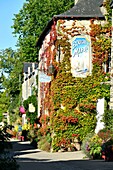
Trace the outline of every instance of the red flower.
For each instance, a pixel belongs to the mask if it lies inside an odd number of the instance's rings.
[[[78,137],[78,134],[72,134],[72,137]]]

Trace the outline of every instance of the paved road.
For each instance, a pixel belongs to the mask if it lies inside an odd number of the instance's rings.
[[[20,166],[20,169],[18,170],[113,170],[113,162],[106,162],[103,160],[92,160],[84,159],[84,155],[85,156],[81,151],[73,152],[54,153],[50,153],[38,150],[39,149],[33,149],[29,142],[21,142],[13,141],[13,152],[17,161]]]

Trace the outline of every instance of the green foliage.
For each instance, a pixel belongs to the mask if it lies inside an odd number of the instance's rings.
[[[10,128],[6,125],[3,126],[5,127],[1,127],[0,130],[0,153],[3,153],[5,149],[8,149],[12,147],[11,145],[12,144],[7,141],[9,141],[9,137],[11,137],[11,136],[7,131],[8,128]]]
[[[113,110],[109,109],[107,110],[105,110],[103,117],[103,122],[105,123],[105,127],[108,129],[113,131]]]
[[[113,130],[109,130],[106,128],[102,130],[98,133],[98,136],[102,139],[103,143],[101,147],[102,147],[102,158],[107,161],[113,161]]]
[[[14,30],[14,35],[19,35],[18,43],[17,46],[19,46],[22,52],[24,62],[25,61],[29,61],[33,62],[37,61],[37,50],[35,47],[36,42],[39,37],[50,19],[55,15],[62,13],[70,8],[75,3],[71,0],[61,0],[63,1],[57,0],[35,0],[30,0],[25,3],[24,4],[22,8],[19,12],[18,14],[15,14],[15,18],[13,19],[14,23],[12,27]]]
[[[2,84],[2,88],[6,90],[4,90],[2,91],[0,95],[1,95],[0,100],[0,112],[2,113],[9,112],[11,117],[15,117],[14,115],[12,116],[12,113],[15,113],[15,110],[17,115],[17,108],[18,108],[20,104],[19,104],[21,96],[20,97],[21,91],[22,73],[23,64],[22,63],[22,59],[21,55],[19,51],[18,52],[14,51],[10,48],[8,49],[4,49],[6,50],[1,51],[1,57],[0,55],[1,61],[0,59],[0,64],[3,74],[3,81],[1,82]]]
[[[75,111],[68,111],[60,109],[52,115],[51,120],[51,129],[52,129],[54,134],[53,137],[52,146],[54,151],[58,151],[55,149],[59,149],[62,145],[63,143],[64,147],[64,148],[68,148],[72,142],[74,137],[78,137],[76,138],[80,141],[78,142],[82,142],[85,136],[89,133],[93,132],[96,124],[96,121],[95,114],[91,113],[91,114],[86,113],[82,113],[79,111],[75,109]]]
[[[30,128],[28,133],[28,137],[29,139],[33,139],[37,137],[36,132],[36,131],[33,127],[32,129]]]
[[[48,132],[47,136],[42,136],[39,141],[38,144],[38,148],[45,151],[50,152],[51,146],[51,142],[52,140],[50,135]]]
[[[92,157],[93,155],[93,159],[97,158],[101,158],[101,153],[102,155],[101,150],[102,152],[102,146],[101,148],[102,144],[102,140],[98,135],[94,135],[90,140],[89,142],[90,154]]]
[[[82,143],[82,146],[81,147],[84,152],[86,155],[87,156],[90,158],[96,159],[100,159],[101,157],[101,153],[102,155],[101,150],[102,152],[102,146],[101,148],[102,144],[102,140],[98,135],[93,132],[94,133],[91,133],[87,134],[87,135],[84,139]]]
[[[93,135],[94,137],[94,132],[90,133],[87,134],[82,142],[81,148],[86,155],[87,157],[91,158],[91,156],[89,152],[90,151],[89,142],[89,141],[92,137]]]
[[[113,138],[111,139],[110,139],[102,145],[102,155],[105,161],[113,161]]]
[[[0,169],[3,170],[19,170],[19,166],[14,158],[7,154],[3,154],[5,155],[0,156]]]
[[[14,60],[13,55],[14,51],[10,48],[6,48],[6,49],[0,51],[0,70],[1,68],[3,72],[4,71],[6,73],[10,73],[12,70],[15,62],[15,58]]]
[[[96,102],[98,98],[106,97],[109,102],[110,85],[104,84],[101,85],[101,82],[109,81],[109,74],[104,73],[102,69],[102,65],[107,59],[108,54],[110,51],[111,45],[110,36],[106,36],[106,33],[109,33],[111,28],[110,24],[103,27],[101,25],[97,25],[93,23],[91,26],[91,31],[93,58],[93,66],[92,75],[87,77],[83,79],[79,78],[73,78],[70,72],[71,68],[70,61],[71,54],[70,53],[70,44],[67,38],[66,42],[61,38],[58,43],[62,47],[64,54],[63,62],[59,64],[59,68],[56,76],[51,85],[52,99],[54,111],[53,115],[55,119],[51,118],[51,132],[55,135],[52,142],[54,150],[58,150],[62,144],[67,148],[72,139],[72,135],[75,134],[79,135],[79,140],[83,140],[86,135],[91,132],[94,131],[96,119],[95,120],[96,108]],[[0,65],[4,68],[4,71],[10,73],[9,77],[4,79],[3,85],[7,90],[8,95],[6,98],[4,92],[4,98],[1,98],[8,104],[4,105],[3,102],[0,106],[0,114],[3,107],[3,111],[7,111],[9,104],[9,99],[11,99],[10,108],[9,106],[11,112],[19,105],[18,100],[19,99],[21,90],[20,87],[19,77],[22,73],[22,62],[27,61],[37,61],[37,50],[35,47],[36,41],[39,36],[49,20],[55,15],[62,13],[68,9],[73,5],[74,1],[70,0],[53,0],[51,3],[51,0],[28,0],[18,14],[15,14],[14,22],[13,27],[15,35],[19,35],[18,43],[19,51],[11,57],[12,50],[5,50],[1,57],[4,59],[0,61]],[[28,100],[24,101],[24,106],[27,112],[27,117],[30,118],[30,123],[34,123],[37,116],[37,103],[36,96],[31,96]],[[28,109],[31,102],[34,105],[36,109],[34,113],[29,113]],[[108,22],[110,17],[111,11],[108,6],[109,0],[107,0],[108,18]],[[61,111],[61,104],[65,109]],[[79,122],[71,122],[75,120],[75,118]],[[99,151],[94,151],[92,147],[92,153]],[[61,117],[65,118],[62,121]]]
[[[31,124],[34,124],[36,120],[37,116],[37,97],[34,95],[31,96],[30,95],[28,99],[24,101],[23,105],[24,105],[26,111],[26,115],[29,120]],[[31,104],[32,103],[35,108],[35,112],[31,113],[29,111],[29,104]]]
[[[4,112],[5,114],[8,110],[9,104],[9,99],[6,95],[6,92],[1,92],[0,95],[0,115],[2,116]],[[1,118],[2,118],[2,117],[1,116]]]
[[[99,159],[104,158],[104,160],[111,160],[113,159],[112,157],[113,151],[112,153],[113,139],[113,131],[109,130],[105,128],[105,129],[99,131],[98,134],[92,133],[87,134],[87,135],[84,139],[82,143],[81,149],[83,150],[87,157],[91,158],[92,159]]]
[[[89,75],[85,78],[76,78],[72,76],[71,71],[71,66],[70,61],[71,55],[70,51],[71,45],[69,42],[68,34],[72,35],[71,34],[71,28],[68,32],[63,24],[62,19],[59,23],[58,31],[60,38],[56,40],[56,46],[60,45],[63,55],[63,59],[61,63],[57,63],[58,68],[57,73],[51,83],[51,88],[52,98],[51,98],[54,110],[52,110],[53,118],[52,117],[51,122],[53,133],[53,138],[52,145],[53,143],[53,148],[56,152],[62,145],[62,144],[66,147],[68,147],[71,141],[71,136],[73,132],[79,136],[79,141],[83,141],[86,135],[94,131],[96,124],[96,103],[99,98],[105,98],[108,102],[110,99],[110,84],[104,83],[110,80],[110,74],[104,72],[103,65],[108,60],[108,56],[110,52],[111,47],[110,26],[109,22],[103,26],[100,24],[95,24],[93,19],[90,24],[91,29],[89,34],[91,38],[92,50],[93,55],[92,60],[93,66],[91,75]],[[75,116],[78,120],[77,124],[74,124],[74,126],[70,126],[70,123],[62,121],[62,117],[68,116],[70,112],[70,116]],[[101,151],[100,145],[96,144],[91,144],[90,147],[91,155],[96,154]],[[76,22],[74,26],[76,27]],[[75,33],[78,30],[76,29]],[[109,15],[110,17],[110,12]],[[85,32],[85,27],[84,30]],[[73,34],[73,29],[72,32]]]
[[[108,140],[109,142],[109,139],[113,139],[113,131],[111,129],[109,130],[106,128],[103,129],[98,132],[98,135],[103,141],[105,144]]]
[[[1,112],[0,114],[0,122],[2,122],[3,118],[3,114]]]
[[[65,56],[60,66],[56,77],[52,82],[51,90],[53,93],[52,99],[54,106],[55,110],[53,114],[53,118],[51,120],[52,128],[55,135],[53,138],[53,149],[59,149],[60,146],[65,143],[65,147],[69,146],[71,142],[72,138],[71,134],[78,134],[79,136],[79,140],[82,141],[87,134],[93,132],[95,128],[96,124],[96,103],[97,99],[104,97],[109,101],[110,85],[108,84],[101,84],[101,82],[109,81],[109,74],[107,73],[103,73],[103,72],[100,67],[95,67],[95,64],[93,70],[92,75],[88,76],[85,78],[76,78],[72,77],[72,74],[67,70],[70,69],[69,55]],[[73,116],[78,119],[77,123],[72,125],[72,124],[62,121],[63,116]],[[63,106],[63,109],[61,109],[61,106]],[[66,64],[66,69],[65,67]]]
[[[58,151],[62,146],[66,149],[67,149],[71,142],[73,137],[73,136],[71,135],[76,134],[77,129],[78,125],[78,120],[74,114],[71,114],[71,112],[67,114],[68,113],[62,110],[59,110],[53,114],[51,119],[53,132],[54,135],[53,136],[52,145],[53,151]]]
[[[104,2],[104,6],[105,6],[107,10],[107,14],[105,15],[108,21],[111,23],[112,10],[110,6],[111,0],[107,0]]]

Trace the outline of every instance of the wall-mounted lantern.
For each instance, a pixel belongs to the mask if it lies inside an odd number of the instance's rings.
[[[53,64],[51,63],[48,68],[48,72],[50,75],[54,74],[55,70],[55,68]]]

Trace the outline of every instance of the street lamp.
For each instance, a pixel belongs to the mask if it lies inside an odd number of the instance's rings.
[[[55,68],[53,64],[51,63],[48,68],[48,73],[51,75],[53,75],[55,71]]]

